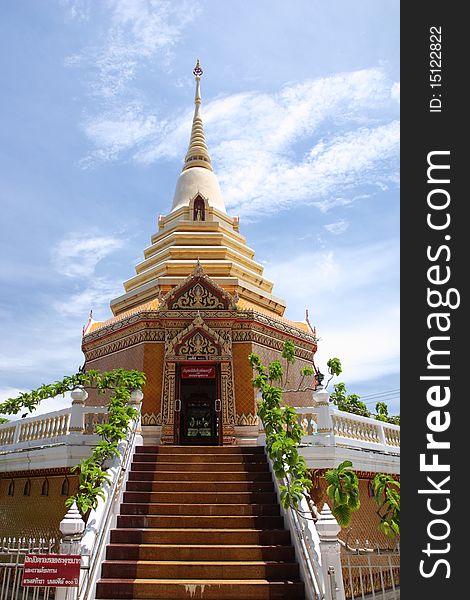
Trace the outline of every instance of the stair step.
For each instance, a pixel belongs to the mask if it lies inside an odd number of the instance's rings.
[[[260,454],[264,456],[264,447],[260,446],[183,446],[165,446],[148,445],[144,446],[136,446],[136,454],[144,454],[148,453],[157,454],[168,454],[172,455],[177,454],[192,454],[196,453],[201,454],[217,454],[256,455]]]
[[[166,460],[157,462],[152,455],[134,455],[132,466],[148,463],[160,471],[174,471],[178,470],[204,472],[210,470],[211,472],[218,471],[230,472],[231,471],[269,471],[269,465],[264,461],[251,462],[231,461],[227,461],[222,458],[217,462],[209,462],[194,463],[178,461],[172,461],[170,456],[165,456]]]
[[[146,503],[125,502],[121,504],[121,515],[192,515],[221,516],[280,515],[280,510],[278,504],[199,504],[201,503],[187,504],[155,503]]]
[[[117,526],[120,528],[164,528],[162,529],[175,528],[198,529],[205,528],[210,529],[214,528],[219,529],[247,529],[251,528],[256,529],[281,529],[283,526],[283,517],[279,516],[235,516],[167,515],[119,515],[117,519]]]
[[[99,600],[184,600],[305,600],[304,586],[299,577],[299,569],[289,531],[285,529],[270,470],[262,447],[204,447],[144,446],[136,449],[115,529],[111,530],[95,598]]]
[[[272,475],[268,472],[216,472],[206,471],[202,473],[198,472],[176,470],[159,472],[159,470],[142,468],[136,469],[133,467],[129,475],[129,481],[199,481],[203,479],[207,481],[221,482],[250,481],[272,481]]]
[[[163,544],[124,544],[109,544],[107,548],[106,559],[111,560],[154,560],[159,561],[163,560],[170,561],[174,560],[183,561],[219,561],[222,559],[232,561],[295,561],[295,554],[293,546],[272,545],[268,546],[254,545],[187,545],[181,544],[177,545]]]
[[[108,578],[141,579],[201,579],[205,580],[242,579],[265,579],[269,581],[295,580],[299,578],[299,569],[297,563],[252,561],[248,562],[234,561],[221,561],[217,562],[197,561],[188,562],[180,561],[140,561],[119,560],[115,561],[104,561],[102,565],[102,579]]]
[[[264,580],[197,580],[186,579],[176,581],[157,579],[125,579],[117,579],[100,580],[97,584],[96,599],[112,599],[116,600],[127,599],[152,599],[179,600],[184,599],[201,600],[262,600],[303,599],[304,587],[302,581],[293,581],[271,582]]]
[[[290,532],[283,529],[278,530],[244,529],[193,529],[189,532],[185,529],[170,528],[166,529],[160,528],[135,529],[128,528],[124,529],[111,529],[110,542],[117,544],[127,543],[134,544],[188,544],[188,533],[190,533],[191,544],[200,545],[211,545],[215,546],[257,544],[264,545],[291,545]]]
[[[190,492],[179,492],[177,497],[179,502],[183,504],[206,504],[210,503],[215,504],[271,504],[277,502],[277,495],[273,492],[251,492],[247,491],[237,492],[230,491],[226,492],[219,490],[215,492],[196,491]],[[175,504],[175,496],[174,492],[162,491],[126,491],[123,498],[125,503],[162,503]]]
[[[275,490],[272,481],[262,482],[243,481],[237,482],[217,482],[200,480],[202,481],[158,481],[154,482],[136,481],[127,481],[126,491],[137,491],[184,492],[192,491],[197,492],[245,492],[249,491],[254,492],[271,492]]]
[[[168,462],[170,458],[172,463],[182,463],[186,464],[191,463],[205,464],[220,463],[255,464],[257,463],[266,464],[266,458],[264,454],[255,454],[251,455],[241,454],[214,454],[194,452],[189,454],[185,453],[173,454],[147,454],[148,458],[140,462],[153,462],[155,463]],[[135,454],[135,459],[140,461],[140,458],[145,455]]]

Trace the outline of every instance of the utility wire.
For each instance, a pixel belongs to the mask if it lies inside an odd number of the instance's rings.
[[[400,392],[400,388],[395,389],[382,392],[372,393],[374,394],[368,394],[361,397],[363,398],[374,398],[380,396],[386,395],[395,394]]]

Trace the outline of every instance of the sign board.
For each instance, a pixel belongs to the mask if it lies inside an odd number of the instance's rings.
[[[25,556],[22,583],[23,587],[78,587],[79,583],[81,556],[77,555],[43,554],[29,554]]]
[[[216,376],[216,367],[213,365],[209,365],[205,366],[201,365],[190,366],[186,365],[181,367],[181,378],[186,379],[214,379]]]

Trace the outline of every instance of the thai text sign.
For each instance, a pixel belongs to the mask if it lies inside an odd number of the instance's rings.
[[[22,583],[23,587],[78,587],[79,583],[80,569],[80,555],[39,554],[30,554],[25,556]]]
[[[185,379],[191,378],[202,379],[214,379],[216,374],[216,370],[214,365],[201,366],[197,365],[198,366],[181,366],[181,377]]]

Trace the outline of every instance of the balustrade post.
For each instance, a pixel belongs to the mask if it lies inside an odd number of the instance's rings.
[[[136,435],[142,437],[141,418],[141,410],[142,406],[143,394],[141,390],[135,390],[131,392],[129,403],[131,405],[139,412],[138,420],[136,428]],[[139,443],[143,443],[143,439],[142,441]]]
[[[84,410],[85,402],[88,397],[88,394],[85,389],[80,387],[75,389],[71,392],[72,403],[70,420],[69,427],[69,433],[79,433],[83,434],[85,430],[84,421]]]
[[[13,444],[17,444],[20,440],[21,425],[21,421],[17,421],[15,422],[14,423],[15,426],[13,440]]]
[[[62,536],[59,550],[60,554],[72,555],[76,555],[80,554],[80,543],[83,532],[85,528],[85,524],[79,512],[75,502],[74,502],[60,523],[59,526]],[[56,588],[55,600],[71,600],[76,598],[77,592],[77,587]]]
[[[326,502],[323,508],[316,523],[316,527],[320,541],[321,562],[325,588],[325,600],[345,600],[345,594],[342,574],[341,555],[341,548],[338,539],[338,534],[341,528],[332,513]]]
[[[331,415],[331,410],[329,400],[329,393],[320,386],[317,391],[313,393],[313,399],[315,408],[317,412],[317,434],[322,436],[326,445],[334,445],[334,436],[333,423]]]
[[[378,432],[379,442],[385,446],[388,446],[385,434],[384,426],[383,422],[379,421],[377,421],[378,425]]]

